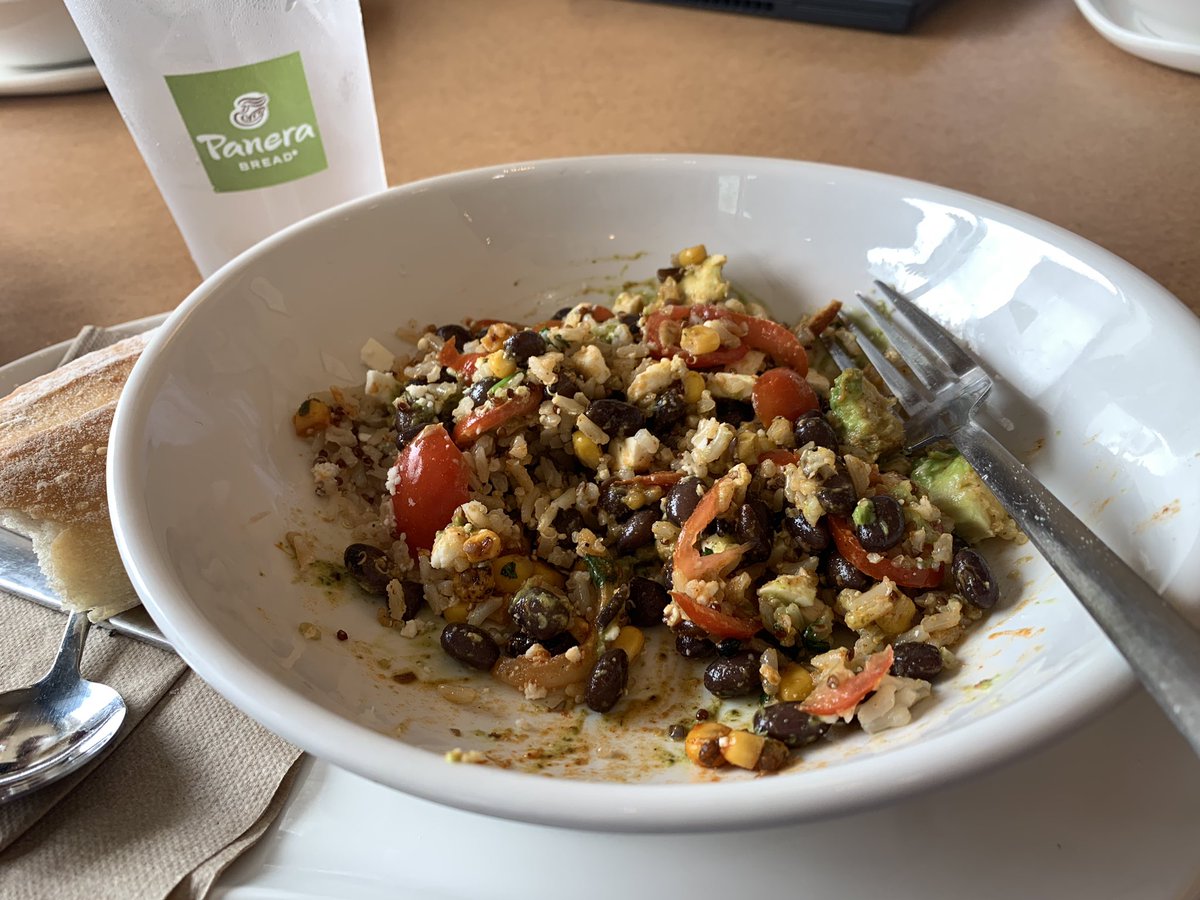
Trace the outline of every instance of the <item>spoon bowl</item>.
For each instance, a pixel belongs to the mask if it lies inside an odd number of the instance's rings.
[[[125,716],[126,706],[119,693],[108,686],[83,679],[78,670],[90,622],[85,612],[73,612],[69,617],[58,655],[48,673],[33,685],[0,694],[0,803],[60,779],[81,767],[108,745],[118,732]]]

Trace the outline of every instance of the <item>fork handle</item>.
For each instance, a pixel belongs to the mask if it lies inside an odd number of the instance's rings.
[[[1125,658],[1145,687],[1200,756],[1200,632],[1113,552],[1031,474],[997,439],[973,420],[969,420],[953,435],[951,440]]]

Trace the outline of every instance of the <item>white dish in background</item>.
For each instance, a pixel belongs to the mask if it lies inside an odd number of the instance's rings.
[[[110,446],[110,503],[122,556],[149,611],[190,666],[235,704],[297,745],[378,782],[461,808],[536,822],[615,830],[691,830],[742,827],[844,813],[975,773],[1078,725],[1132,682],[1127,667],[1041,560],[1023,549],[999,569],[1009,596],[963,643],[961,671],[943,680],[912,724],[868,739],[861,734],[807,750],[796,769],[770,778],[732,778],[722,784],[622,784],[540,778],[487,766],[448,766],[440,754],[454,745],[504,752],[471,729],[546,722],[505,689],[493,691],[486,708],[468,709],[387,684],[351,655],[351,642],[304,641],[298,622],[314,621],[328,634],[341,627],[397,661],[415,650],[358,602],[335,606],[295,582],[292,564],[274,545],[313,506],[305,446],[291,434],[290,415],[307,392],[359,379],[358,351],[367,336],[387,336],[409,317],[423,322],[555,308],[582,286],[646,276],[679,246],[699,241],[730,256],[730,278],[786,318],[881,279],[894,282],[964,337],[1001,382],[989,409],[1014,428],[1003,439],[1119,553],[1177,602],[1197,602],[1190,589],[1200,575],[1200,423],[1182,415],[1200,378],[1200,323],[1161,287],[1113,255],[1068,232],[1005,207],[926,184],[848,169],[778,160],[667,156],[543,161],[446,176],[356,201],[287,229],[218,271],[172,314],[135,369],[118,410]],[[692,782],[696,772],[686,765],[647,773],[651,780]],[[406,743],[389,735],[403,723]]]
[[[1136,56],[1161,65],[1193,73],[1200,73],[1200,33],[1193,34],[1173,28],[1165,28],[1149,23],[1141,12],[1127,0],[1075,0],[1076,5],[1087,20],[1100,34],[1116,46]]]
[[[94,64],[87,62],[61,67],[35,68],[19,68],[0,65],[0,96],[41,95],[90,91],[104,88],[103,80]]]
[[[931,887],[919,874],[897,878],[933,846],[938,847],[937,893],[983,900],[1009,900],[1017,893],[1031,897],[1088,897],[1097,900],[1194,900],[1200,896],[1200,862],[1191,851],[1200,841],[1200,763],[1144,691],[1135,689],[1132,695],[1068,737],[994,773],[861,814],[763,831],[720,832],[708,835],[587,835],[588,847],[600,846],[606,863],[604,878],[578,879],[581,836],[576,833],[515,824],[440,807],[372,783],[317,759],[306,761],[283,809],[261,841],[226,870],[213,888],[213,900],[267,900],[323,898],[385,900],[401,895],[416,900],[537,900],[561,896],[565,884],[579,900],[609,900],[614,896],[685,896],[743,890],[751,870],[758,894],[776,897],[794,893],[799,883],[812,900],[875,896],[885,890],[892,900],[928,900]],[[0,395],[56,366],[69,340],[0,367]],[[162,315],[117,326],[113,329],[133,335],[161,322]],[[861,837],[887,834],[872,844],[874,866],[861,865]],[[692,866],[695,859],[736,859],[739,865]],[[537,865],[528,860],[531,844],[543,849]],[[472,847],[472,865],[462,865],[462,847]],[[681,865],[661,865],[678,853]]]

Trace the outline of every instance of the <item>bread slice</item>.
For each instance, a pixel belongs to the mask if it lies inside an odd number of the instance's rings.
[[[120,560],[109,521],[105,479],[107,445],[116,402],[132,368],[150,336],[144,333],[85,355],[22,386],[0,400],[0,526],[31,537],[39,563],[51,585],[68,607],[89,611],[92,620],[104,619],[139,603]]]

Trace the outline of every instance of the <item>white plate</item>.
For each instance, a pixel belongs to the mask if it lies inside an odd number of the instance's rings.
[[[90,62],[61,67],[23,68],[0,65],[0,95],[37,95],[79,92],[101,89],[105,86],[96,66]]]
[[[1128,669],[1040,559],[1018,550],[998,568],[1010,598],[963,643],[963,663],[911,725],[875,736],[853,735],[806,750],[798,767],[776,777],[706,785],[687,764],[621,773],[653,784],[538,778],[489,766],[446,766],[440,755],[457,744],[527,767],[522,744],[488,736],[498,726],[533,735],[532,745],[572,722],[534,712],[516,694],[496,689],[465,708],[410,686],[399,690],[363,660],[385,658],[408,669],[423,648],[378,628],[366,604],[334,602],[296,583],[291,562],[275,548],[283,532],[317,518],[304,456],[288,426],[297,398],[334,380],[355,381],[363,338],[391,333],[398,320],[447,321],[474,313],[556,306],[570,286],[649,273],[672,249],[698,239],[731,255],[730,276],[785,317],[880,278],[894,282],[963,335],[1002,382],[989,408],[1012,428],[1003,439],[1118,552],[1174,599],[1193,603],[1200,570],[1200,423],[1185,414],[1200,378],[1200,322],[1160,287],[1120,260],[1076,236],[1010,209],[932,186],[858,171],[784,161],[712,157],[624,157],[530,163],[433,179],[344,206],[274,236],[215,275],[172,314],[140,361],[119,406],[110,447],[110,504],[124,560],[146,605],[182,656],[216,689],[276,732],[316,754],[382,783],[463,808],[534,821],[605,829],[674,830],[756,825],[840,813],[974,773],[1078,724],[1130,684]],[[595,716],[583,727],[596,746],[662,754],[661,723],[650,733],[612,732]],[[355,636],[351,642],[304,641],[297,627],[302,620]],[[585,767],[555,773],[601,779],[613,761],[596,753]],[[633,700],[655,690],[651,678],[632,679]]]
[[[1200,763],[1143,691],[1138,691],[1065,740],[993,774],[863,814],[765,831],[742,831],[690,836],[594,835],[515,824],[439,807],[372,783],[310,757],[279,817],[259,843],[222,874],[211,896],[216,900],[281,900],[287,898],[474,900],[483,896],[515,900],[560,897],[566,884],[578,900],[713,895],[745,889],[752,871],[756,894],[790,897],[802,883],[805,896],[818,900],[887,895],[895,900],[927,900],[932,894],[928,882],[912,873],[912,862],[936,846],[939,855],[935,896],[1009,900],[1014,896],[1139,900],[1183,900],[1200,896],[1200,862],[1191,850],[1200,843]],[[67,340],[0,368],[0,394],[54,367],[69,344]],[[605,861],[603,878],[578,878],[582,846],[599,846]],[[154,317],[117,327],[132,334],[161,321]],[[863,865],[860,850],[864,838],[872,842],[873,865]],[[737,860],[737,865],[690,866],[697,859]],[[540,863],[529,862],[530,846],[542,847]],[[462,864],[462,847],[471,847],[471,865]]]
[[[1161,65],[1200,74],[1200,34],[1189,40],[1177,35],[1166,36],[1152,31],[1126,0],[1075,0],[1076,5],[1088,21],[1099,33],[1116,46],[1136,56]]]

